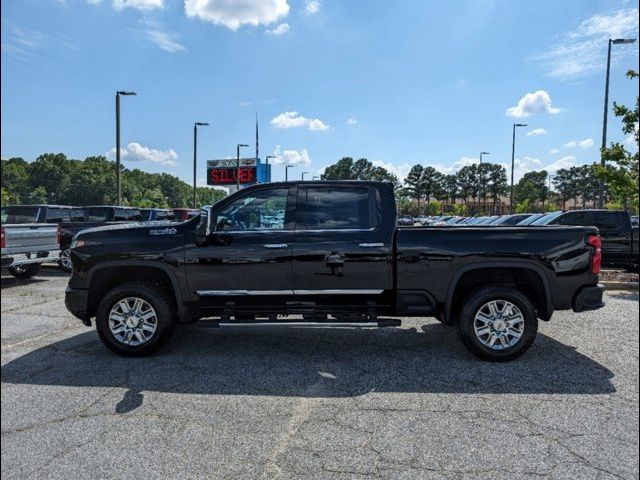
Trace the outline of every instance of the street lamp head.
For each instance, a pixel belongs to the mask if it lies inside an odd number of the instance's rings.
[[[117,95],[129,96],[130,95],[137,95],[136,92],[130,91],[117,91]]]
[[[635,38],[631,39],[626,39],[618,38],[620,39],[616,39],[612,40],[612,43],[615,44],[631,44],[636,42],[636,40]]]
[[[198,126],[209,126],[209,123],[203,122],[195,122],[195,125]]]
[[[490,152],[481,152],[481,155],[486,155],[490,154]]]
[[[249,145],[247,144],[239,144],[236,146],[241,147],[249,147]]]
[[[267,159],[277,158],[277,156],[272,155],[268,155],[264,158]]]
[[[513,125],[516,127],[526,127],[529,125],[525,124],[517,123]]]

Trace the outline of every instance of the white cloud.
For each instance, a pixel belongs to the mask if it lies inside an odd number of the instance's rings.
[[[580,141],[573,140],[564,144],[563,147],[566,148],[579,148],[577,147],[584,149],[590,148],[594,146],[594,142],[592,138],[588,138]]]
[[[358,123],[357,119],[353,118],[348,118],[346,122],[347,125],[354,125]]]
[[[287,23],[281,23],[283,24],[279,24],[276,28],[266,30],[266,33],[272,35],[276,36],[280,36],[285,34],[289,32],[290,28],[289,24]]]
[[[150,11],[157,8],[164,8],[164,0],[113,0],[112,4],[114,9],[120,11],[127,8],[131,8],[143,11]]]
[[[121,159],[133,162],[148,162],[157,163],[164,166],[168,166],[172,167],[177,165],[176,161],[178,157],[177,153],[172,149],[165,150],[165,151],[143,146],[136,142],[131,142],[125,147],[120,149]],[[115,157],[116,149],[112,148],[107,154],[108,157],[113,158]]]
[[[526,133],[526,136],[535,136],[544,135],[548,134],[548,131],[546,129],[542,128],[536,128]]]
[[[179,43],[173,39],[173,35],[169,33],[154,29],[147,29],[146,32],[147,38],[155,44],[161,49],[171,53],[182,52],[187,51],[186,47]]]
[[[381,160],[372,160],[371,163],[376,167],[381,167],[385,169],[389,172],[397,176],[401,183],[405,179],[409,172],[412,166],[408,163],[397,165],[389,162],[385,162]]]
[[[526,93],[519,101],[517,105],[507,109],[506,114],[511,117],[520,118],[528,117],[532,115],[545,113],[552,114],[558,114],[562,109],[552,106],[550,95],[544,90],[539,90],[532,93]]]
[[[302,127],[306,127],[310,130],[315,131],[325,131],[329,129],[329,125],[327,125],[319,119],[310,119],[300,115],[295,111],[288,111],[280,114],[270,120],[270,124],[276,128],[283,129]]]
[[[307,149],[297,150],[281,150],[281,146],[277,145],[273,153],[275,158],[271,161],[276,164],[297,165],[309,165],[311,162]]]
[[[580,77],[594,72],[602,73],[605,64],[608,39],[623,38],[638,38],[638,8],[617,10],[613,12],[595,15],[585,20],[574,30],[562,36],[557,44],[549,51],[537,57],[537,59],[543,61],[549,70],[549,76],[562,79],[570,79]],[[637,46],[621,45],[612,49],[614,58],[626,54],[634,54],[637,58]]]
[[[314,14],[318,12],[320,10],[321,6],[321,2],[318,0],[307,0],[305,7],[305,12],[308,14]]]
[[[204,21],[224,26],[234,31],[244,25],[258,26],[262,24],[267,25],[272,23],[287,15],[290,9],[287,0],[185,0],[185,13],[187,17],[194,17]]]
[[[527,173],[534,171],[538,171],[545,170],[549,173],[556,173],[559,169],[568,168],[577,165],[576,157],[572,156],[565,156],[545,165],[540,159],[532,157],[526,156],[522,158],[516,158],[514,162],[514,182],[516,183]],[[506,169],[508,177],[510,178],[510,165],[502,164]]]
[[[560,153],[560,150],[556,148],[553,149],[548,152],[553,155]]]

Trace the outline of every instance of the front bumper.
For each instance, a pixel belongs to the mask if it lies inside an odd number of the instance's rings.
[[[88,312],[88,300],[89,290],[85,289],[67,288],[65,292],[65,304],[69,312],[82,321],[86,326],[91,326],[91,321]]]
[[[575,297],[573,301],[573,312],[579,312],[595,310],[604,307],[604,303],[602,299],[604,291],[604,286],[600,284],[593,286],[587,286],[582,288]]]

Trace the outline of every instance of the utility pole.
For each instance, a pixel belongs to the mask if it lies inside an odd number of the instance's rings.
[[[121,173],[121,162],[120,158],[121,154],[120,150],[120,97],[121,95],[125,96],[136,95],[136,93],[131,91],[117,91],[115,100],[116,104],[115,106],[116,122],[116,191],[117,197],[116,201],[117,205],[122,205]]]

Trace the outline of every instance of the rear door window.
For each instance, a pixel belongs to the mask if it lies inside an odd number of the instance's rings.
[[[573,226],[591,226],[591,220],[588,215],[588,212],[582,211],[576,212],[570,212],[560,216],[554,221],[550,224]]]
[[[620,234],[623,230],[622,216],[615,212],[591,212],[591,222],[588,224],[598,227],[601,235],[613,235]]]
[[[303,205],[298,217],[297,228],[308,230],[332,230],[355,229],[370,229],[372,215],[370,209],[369,188],[308,187],[303,189],[302,194]]]
[[[84,214],[82,210],[78,209],[74,209],[70,211],[70,218],[71,222],[83,222],[84,220]]]

